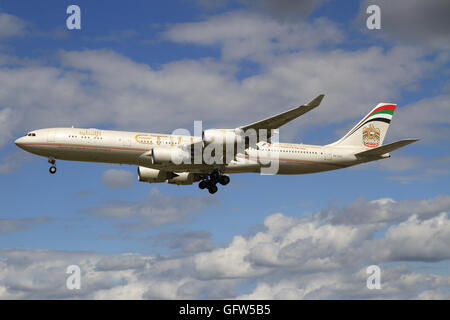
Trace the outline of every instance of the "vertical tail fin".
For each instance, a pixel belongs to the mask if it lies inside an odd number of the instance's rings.
[[[337,141],[331,144],[333,146],[345,146],[371,148],[381,146],[385,137],[395,110],[397,104],[387,103],[380,103],[360,121],[345,135]]]

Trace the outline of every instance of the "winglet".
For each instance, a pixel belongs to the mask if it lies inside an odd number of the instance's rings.
[[[321,94],[319,95],[311,101],[310,102],[306,104],[306,106],[313,107],[317,107],[321,102],[324,97],[324,94]]]

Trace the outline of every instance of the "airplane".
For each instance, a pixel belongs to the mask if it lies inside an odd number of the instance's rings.
[[[270,173],[289,175],[321,172],[344,168],[390,157],[390,152],[419,140],[420,139],[406,139],[383,145],[384,140],[396,107],[394,103],[380,103],[339,140],[325,146],[276,142],[274,137],[281,126],[318,107],[325,95],[321,94],[310,102],[257,122],[232,129],[210,129],[202,131],[202,136],[197,136],[104,130],[92,128],[49,128],[32,131],[14,141],[16,145],[26,151],[47,158],[50,165],[49,172],[53,175],[56,171],[55,160],[64,160],[136,165],[138,180],[142,182],[191,185],[197,181],[200,189],[207,189],[212,195],[218,191],[217,184],[226,185],[230,182],[230,174],[243,173],[256,173],[271,167],[275,162],[276,171]],[[201,152],[212,146],[216,147],[209,158],[203,157]],[[246,132],[256,132],[256,139],[250,139]],[[207,161],[213,156],[215,161]],[[196,155],[200,149],[200,158]]]

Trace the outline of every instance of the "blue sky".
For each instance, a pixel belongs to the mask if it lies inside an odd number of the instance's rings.
[[[366,1],[220,1],[215,3],[187,0],[159,2],[137,1],[76,1],[81,9],[81,30],[66,30],[66,7],[74,2],[62,1],[27,2],[0,1],[0,142],[1,215],[0,230],[0,298],[362,298],[449,298],[448,242],[450,238],[449,151],[448,147],[450,86],[448,4],[437,0],[428,5],[415,1],[409,2],[408,18],[400,2],[374,1],[381,6],[381,30],[366,29]],[[47,160],[18,150],[12,141],[30,130],[48,127],[71,126],[169,133],[178,127],[193,131],[193,120],[202,120],[205,127],[233,127],[249,123],[306,102],[322,92],[326,95],[320,107],[280,129],[280,141],[326,144],[335,141],[379,102],[395,102],[398,106],[385,142],[417,136],[421,141],[393,153],[390,159],[332,172],[293,176],[265,176],[246,174],[232,176],[231,183],[213,196],[195,186],[138,183],[135,167],[58,161],[58,173],[50,177]],[[64,289],[65,269],[70,263],[82,266],[84,288],[76,292]],[[385,288],[375,292],[365,288],[365,267],[371,264],[382,266]]]

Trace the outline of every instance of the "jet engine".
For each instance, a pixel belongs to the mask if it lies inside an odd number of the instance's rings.
[[[174,173],[145,167],[139,166],[138,169],[138,179],[140,182],[159,183],[164,182],[169,179],[173,178],[175,175]]]
[[[187,172],[183,172],[181,173],[174,173],[175,177],[168,179],[168,183],[170,184],[183,185],[191,185],[195,182],[200,180],[200,177],[195,173]]]
[[[209,129],[202,132],[202,139],[205,146],[210,144],[221,145],[225,146],[226,145],[234,146],[235,145],[244,143],[244,136],[242,131],[238,129]]]
[[[176,164],[189,163],[190,157],[191,156],[190,152],[185,151],[178,147],[156,147],[151,150],[151,156],[153,164]]]

